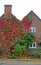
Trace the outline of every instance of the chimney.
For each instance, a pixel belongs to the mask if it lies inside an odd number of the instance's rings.
[[[5,17],[7,17],[11,15],[11,11],[12,5],[5,5]]]

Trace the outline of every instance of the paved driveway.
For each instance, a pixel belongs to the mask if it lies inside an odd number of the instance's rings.
[[[0,60],[0,65],[41,65],[41,60]]]

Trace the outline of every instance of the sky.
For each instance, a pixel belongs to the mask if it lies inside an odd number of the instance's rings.
[[[40,19],[41,17],[41,0],[0,0],[0,16],[2,16],[2,14],[3,14],[5,10],[4,5],[12,5],[12,14],[16,16],[19,20],[23,20],[21,19],[28,14],[31,10],[35,11],[33,12],[37,14]]]

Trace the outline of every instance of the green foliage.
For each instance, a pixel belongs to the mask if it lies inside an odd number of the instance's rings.
[[[32,51],[32,54],[31,55],[35,58],[41,58],[41,47],[37,47],[36,50]]]
[[[28,45],[34,42],[34,40],[35,36],[32,34],[28,32],[25,32],[24,37],[23,44],[27,46],[30,46]]]
[[[29,41],[33,42],[34,36],[34,35],[28,32],[25,32],[24,37],[25,40],[29,40]]]
[[[11,59],[15,59],[17,57],[13,54],[11,55],[7,55],[6,57]]]
[[[30,34],[32,33],[26,32],[25,31],[24,38],[25,39],[21,39],[17,37],[15,37],[15,42],[10,41],[9,46],[9,47],[11,51],[11,55],[12,54],[11,58],[15,58],[13,57],[15,56],[19,56],[25,53],[27,48],[31,42],[32,43],[34,40],[34,35]],[[13,55],[14,53],[14,56]]]
[[[15,40],[15,44],[20,44],[21,40],[20,38],[16,37]]]
[[[10,55],[10,59],[15,59],[17,57],[13,54],[11,57]]]
[[[22,45],[18,44],[16,45],[14,50],[11,51],[14,53],[15,53],[15,55],[19,56],[25,52],[26,51],[26,47],[24,46],[20,46]]]
[[[32,59],[36,58],[32,55],[31,55],[26,58],[28,59]]]
[[[21,46],[22,53],[24,53],[26,50],[26,46],[22,45],[24,46]]]

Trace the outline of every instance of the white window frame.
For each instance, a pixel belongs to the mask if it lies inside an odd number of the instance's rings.
[[[36,47],[36,42],[33,42],[32,45],[32,47],[30,47],[30,46],[29,44],[29,49],[35,49]],[[35,47],[33,47],[34,43],[35,45]]]
[[[30,32],[36,32],[36,27],[30,27]]]

